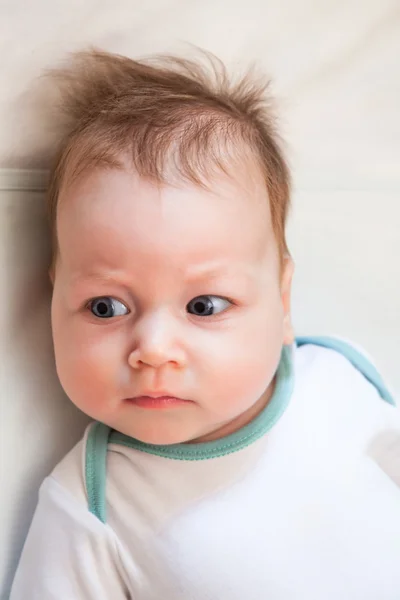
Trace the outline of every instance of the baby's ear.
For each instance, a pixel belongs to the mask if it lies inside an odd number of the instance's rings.
[[[294,271],[294,263],[291,257],[287,256],[283,261],[281,279],[281,297],[283,309],[283,314],[284,318],[283,323],[283,343],[286,345],[292,344],[294,340],[294,334],[291,317],[291,294],[292,282]]]

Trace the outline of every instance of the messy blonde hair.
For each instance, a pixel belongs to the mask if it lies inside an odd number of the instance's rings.
[[[186,180],[202,186],[210,177],[210,170],[227,170],[231,155],[254,156],[262,172],[269,200],[273,227],[281,258],[288,253],[285,237],[285,228],[290,196],[290,176],[275,129],[270,100],[266,94],[268,82],[257,77],[250,71],[237,82],[231,82],[223,65],[214,57],[206,56],[208,65],[177,57],[160,57],[149,60],[133,60],[127,57],[96,50],[75,53],[67,65],[51,72],[61,92],[61,108],[68,124],[51,172],[48,196],[48,210],[53,242],[53,264],[58,248],[56,228],[57,206],[61,191],[83,173],[98,168],[123,168],[127,157],[135,171],[141,176],[160,183],[167,183],[172,170]]]

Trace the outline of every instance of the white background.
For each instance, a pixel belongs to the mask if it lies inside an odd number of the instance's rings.
[[[40,481],[81,434],[85,421],[63,396],[54,372],[49,324],[49,287],[46,275],[48,248],[43,206],[43,174],[36,169],[46,169],[58,128],[50,115],[51,93],[44,94],[37,78],[44,68],[54,66],[70,51],[92,45],[137,57],[160,51],[191,52],[185,41],[216,52],[235,71],[254,59],[272,76],[295,180],[294,207],[289,227],[289,244],[297,265],[293,311],[298,333],[338,334],[352,339],[368,349],[395,390],[400,391],[400,373],[398,355],[400,291],[399,262],[400,250],[400,0],[175,0],[35,0],[0,0],[0,281],[2,298],[1,325],[1,436],[0,597],[5,600],[34,506]]]

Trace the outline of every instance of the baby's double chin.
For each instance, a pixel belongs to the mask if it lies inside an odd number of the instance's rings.
[[[190,440],[186,443],[201,443],[214,441],[225,437],[232,434],[241,429],[252,421],[261,413],[268,403],[272,396],[275,385],[275,377],[273,381],[265,392],[252,406],[235,418],[217,427],[210,432]]]

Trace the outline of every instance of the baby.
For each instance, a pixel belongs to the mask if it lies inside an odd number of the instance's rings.
[[[379,374],[363,352],[335,338],[295,338],[289,310],[293,263],[284,238],[290,191],[290,176],[275,130],[265,84],[250,74],[233,84],[218,61],[212,61],[212,69],[181,59],[138,61],[98,51],[77,54],[71,64],[56,74],[70,124],[51,176],[49,204],[53,240],[52,283],[52,328],[59,381],[73,403],[93,419],[83,438],[42,484],[37,508],[12,589],[11,600],[302,600],[396,600],[400,599],[400,414]]]

